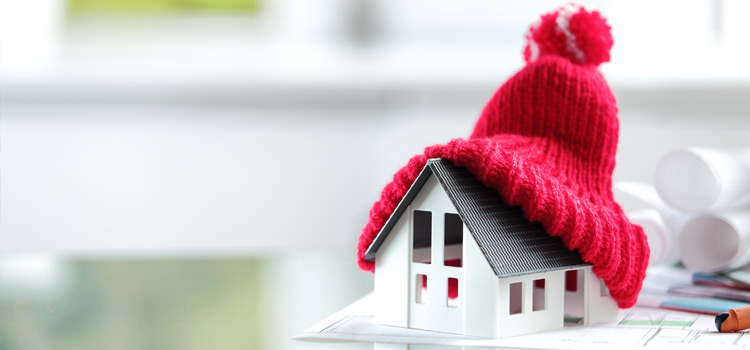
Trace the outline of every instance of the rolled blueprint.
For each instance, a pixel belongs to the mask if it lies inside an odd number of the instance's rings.
[[[750,149],[687,148],[670,152],[661,158],[657,165],[655,175],[655,187],[662,199],[670,205],[683,211],[703,212],[736,207],[750,205]]]
[[[691,219],[695,214],[681,212],[672,208],[661,199],[652,185],[638,182],[631,182],[617,181],[614,187],[618,190],[641,200],[652,208],[627,213],[628,218],[635,224],[639,225],[644,229],[651,251],[649,262],[649,266],[676,263],[679,259],[679,252],[677,246],[677,237],[685,223]]]
[[[632,223],[639,225],[644,229],[650,249],[649,266],[676,263],[679,259],[677,245],[676,232],[671,231],[658,211],[654,209],[646,209],[626,214]]]
[[[750,211],[731,211],[729,212],[700,215],[688,221],[683,227],[678,236],[678,248],[682,261],[686,268],[695,271],[709,273],[741,267],[750,263]]]

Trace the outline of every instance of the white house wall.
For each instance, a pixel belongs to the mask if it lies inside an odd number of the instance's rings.
[[[564,324],[564,271],[552,271],[554,272],[541,273],[519,276],[500,278],[498,283],[500,291],[500,296],[497,308],[498,326],[498,338],[514,336],[561,328]],[[510,284],[522,282],[523,307],[521,313],[510,315],[509,296]],[[533,289],[533,281],[539,279],[545,279],[546,298],[544,310],[532,311]]]
[[[472,235],[464,224],[464,254],[463,258],[464,274],[464,281],[460,281],[462,288],[459,293],[463,292],[464,329],[463,334],[471,336],[497,338],[497,314],[492,311],[497,310],[500,291],[497,278]]]
[[[606,287],[602,288],[603,282],[593,272],[591,267],[586,267],[579,276],[584,275],[584,290],[588,292],[585,296],[586,302],[584,306],[584,324],[588,325],[609,322],[616,322],[618,314],[618,307],[616,301],[610,297]]]
[[[376,254],[375,267],[375,291],[376,303],[375,322],[381,324],[402,327],[408,327],[408,310],[409,306],[408,291],[411,287],[409,282],[411,257],[410,252],[410,215],[403,215],[394,226]]]
[[[463,330],[462,321],[462,311],[465,298],[461,290],[464,284],[463,272],[464,268],[444,266],[444,213],[457,213],[456,209],[434,175],[431,175],[413,201],[408,209],[402,216],[411,218],[412,210],[427,210],[432,212],[431,264],[413,263],[410,256],[409,259],[411,270],[408,278],[409,282],[409,328],[423,329],[460,334]],[[459,307],[455,308],[448,307],[448,278],[457,278],[459,282]],[[425,304],[416,303],[417,274],[423,274],[427,276],[427,300]],[[410,236],[413,235],[413,229],[409,228]]]
[[[492,338],[510,337],[563,327],[566,308],[566,295],[569,303],[573,295],[565,292],[565,270],[502,278],[496,276],[467,227],[463,226],[462,267],[444,266],[444,219],[446,213],[458,213],[435,176],[431,176],[398,220],[376,254],[375,292],[377,300],[375,322],[380,324]],[[577,295],[583,302],[580,312],[587,324],[603,322],[614,320],[617,314],[617,304],[608,296],[600,296],[599,280],[588,267],[580,270]],[[431,211],[431,237],[430,264],[413,262],[412,250],[413,230],[413,210]],[[522,312],[510,315],[510,285],[521,281],[523,301]],[[545,293],[544,310],[533,311],[534,280],[545,279]],[[448,278],[458,278],[458,307],[448,307]],[[422,287],[417,280],[417,274],[427,275],[427,294],[425,303],[417,303],[417,289]]]

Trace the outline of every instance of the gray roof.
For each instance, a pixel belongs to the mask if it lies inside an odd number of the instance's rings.
[[[465,169],[454,165],[447,159],[430,159],[424,168],[366,252],[365,259],[371,261],[375,259],[375,254],[400,217],[419,192],[429,177],[434,174],[455,206],[462,220],[476,241],[495,274],[499,277],[519,275],[570,268],[587,265],[576,251],[567,250],[559,237],[554,237],[547,234],[540,223],[527,221],[520,208],[508,205],[495,190],[484,185],[472,174]]]

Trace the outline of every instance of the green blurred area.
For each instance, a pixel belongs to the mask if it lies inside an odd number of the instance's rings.
[[[108,13],[112,14],[133,13],[165,13],[188,12],[225,12],[255,14],[260,10],[260,4],[261,0],[68,0],[68,7],[69,13],[73,15],[87,13]]]
[[[45,349],[68,350],[93,349],[123,350],[142,349],[180,350],[217,349],[259,349],[263,347],[265,329],[262,320],[263,295],[261,279],[262,262],[253,260],[189,261],[91,261],[70,263],[73,280],[66,292],[53,300],[37,301],[21,300],[0,296],[0,350],[40,350]]]

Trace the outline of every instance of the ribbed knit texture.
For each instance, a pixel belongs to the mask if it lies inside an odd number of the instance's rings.
[[[446,144],[427,147],[423,153],[414,157],[394,176],[370,211],[370,218],[359,239],[358,248],[359,267],[374,272],[374,262],[364,261],[364,254],[409,188],[430,158],[446,158],[475,175],[483,184],[496,190],[508,204],[520,207],[528,220],[541,223],[548,234],[560,237],[568,249],[577,250],[584,261],[593,264],[593,270],[609,287],[611,295],[622,309],[634,306],[644,278],[650,252],[642,227],[631,224],[613,197],[612,182],[619,128],[616,101],[607,83],[593,64],[575,64],[568,58],[542,52],[496,92],[484,109],[469,139],[455,139]]]

